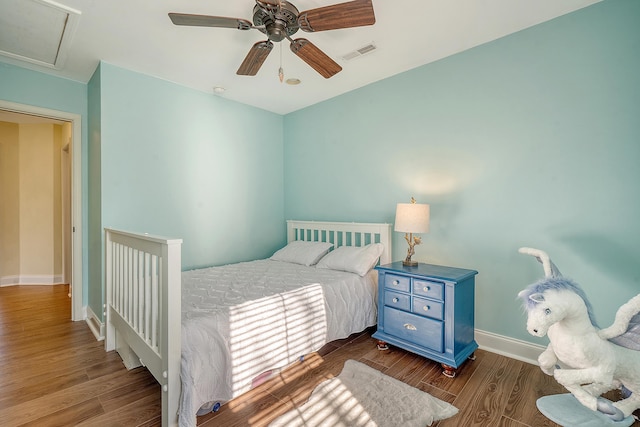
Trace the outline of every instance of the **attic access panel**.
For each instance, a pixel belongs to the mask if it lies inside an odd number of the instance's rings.
[[[52,68],[61,68],[63,63],[80,16],[80,12],[49,0],[0,0],[0,55]]]

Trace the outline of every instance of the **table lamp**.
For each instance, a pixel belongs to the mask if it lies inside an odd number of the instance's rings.
[[[425,233],[429,231],[429,217],[430,209],[428,204],[418,204],[412,196],[411,203],[398,203],[396,210],[394,230],[398,232],[405,232],[405,239],[409,246],[406,259],[402,262],[404,266],[417,266],[419,262],[410,260],[415,253],[414,246],[421,243],[421,238],[413,235],[413,233]]]

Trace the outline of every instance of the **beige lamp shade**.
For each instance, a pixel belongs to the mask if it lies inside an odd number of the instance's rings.
[[[398,232],[413,233],[425,233],[429,231],[429,223],[430,209],[428,204],[408,203],[397,203],[394,230]]]

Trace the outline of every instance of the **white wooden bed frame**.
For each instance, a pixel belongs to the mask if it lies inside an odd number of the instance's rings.
[[[105,238],[106,332],[105,347],[107,351],[117,350],[128,369],[145,365],[162,387],[162,427],[178,425],[178,410],[181,388],[180,376],[181,358],[181,239],[172,239],[105,228]],[[384,249],[379,264],[391,263],[391,224],[305,221],[287,220],[287,242],[298,240],[333,242],[335,246],[363,246],[370,243],[383,243]]]

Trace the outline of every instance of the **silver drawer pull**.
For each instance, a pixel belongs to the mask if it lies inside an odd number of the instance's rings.
[[[398,298],[394,298],[391,300],[395,303],[396,303],[400,300]]]
[[[430,291],[430,287],[429,286],[425,286],[423,289],[424,292],[428,292]]]
[[[408,323],[406,323],[403,325],[405,329],[413,331],[415,331],[417,330],[416,326],[413,325]]]
[[[423,306],[423,310],[426,311],[430,310],[430,307],[428,305],[424,305],[426,306]]]
[[[400,282],[397,280],[395,280],[391,283],[395,286],[399,285]]]

